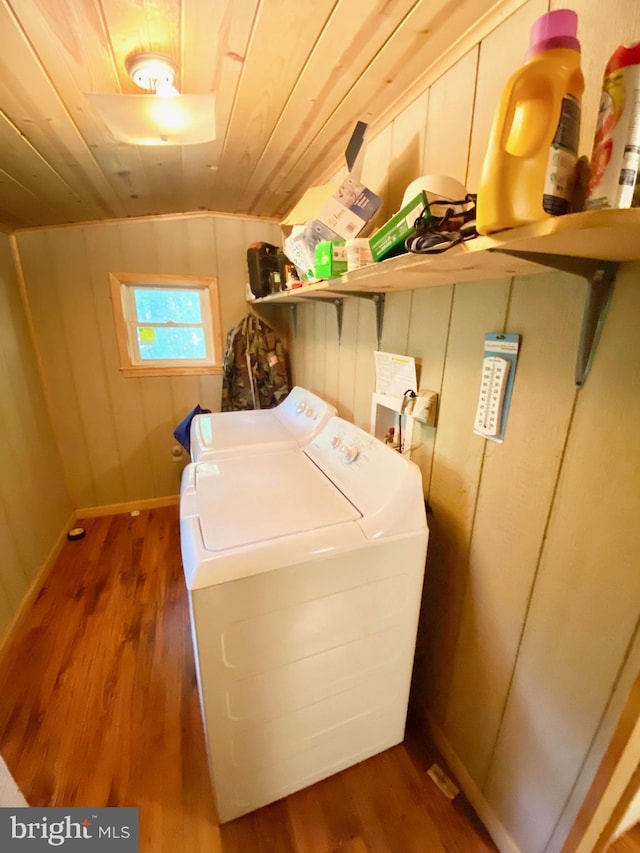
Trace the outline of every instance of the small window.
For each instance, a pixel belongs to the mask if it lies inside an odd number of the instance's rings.
[[[122,370],[125,375],[140,376],[222,372],[222,352],[217,285],[216,279],[187,276],[173,276],[112,273],[110,277],[112,299]]]

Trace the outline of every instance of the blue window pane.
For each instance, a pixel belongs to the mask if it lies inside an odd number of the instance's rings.
[[[204,333],[201,328],[167,327],[151,327],[137,328],[139,348],[141,359],[145,361],[162,360],[193,359],[205,359],[207,355]]]
[[[201,323],[202,319],[200,299],[198,293],[182,289],[172,289],[136,288],[134,291],[137,316],[138,321],[146,323],[165,323],[169,322],[182,323]]]

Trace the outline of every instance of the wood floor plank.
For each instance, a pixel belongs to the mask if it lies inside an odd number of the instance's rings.
[[[419,737],[411,750],[402,744],[302,791],[227,824],[218,826],[208,772],[191,641],[188,604],[180,558],[177,507],[148,510],[136,517],[126,514],[84,520],[86,538],[66,544],[43,588],[0,658],[0,751],[29,803],[35,806],[137,806],[140,812],[140,853],[392,853],[487,853],[496,849],[461,796],[451,804],[425,774],[434,749]]]
[[[607,849],[607,853],[640,853],[640,823],[631,828],[625,833],[614,841]]]

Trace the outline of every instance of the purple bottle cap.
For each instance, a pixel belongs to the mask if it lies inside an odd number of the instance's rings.
[[[527,59],[545,50],[557,48],[568,48],[580,51],[580,44],[577,38],[577,14],[571,9],[558,9],[542,16],[535,21],[530,34],[530,44]]]

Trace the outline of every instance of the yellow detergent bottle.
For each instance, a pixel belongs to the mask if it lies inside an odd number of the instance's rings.
[[[561,9],[546,14],[537,20],[531,30],[530,45],[525,64],[509,80],[504,90],[494,119],[483,167],[477,202],[477,231],[486,234],[570,212],[580,127],[580,101],[585,85],[580,66],[580,46],[577,36],[577,14],[571,10]]]

